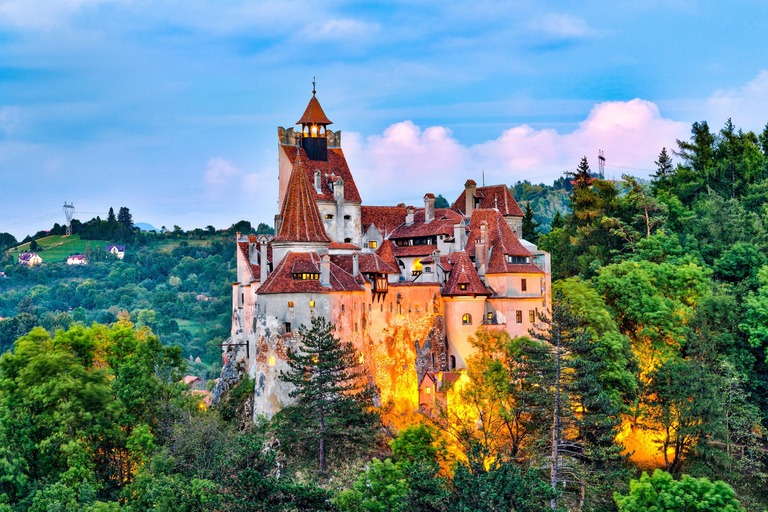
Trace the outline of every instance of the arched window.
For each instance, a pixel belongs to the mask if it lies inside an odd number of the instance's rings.
[[[416,259],[412,264],[412,275],[417,276],[421,274],[423,270],[423,266],[420,259]]]
[[[471,315],[467,313],[462,316],[462,324],[465,325],[472,325],[472,319]]]
[[[323,126],[321,126],[320,129],[320,136],[325,137],[326,133],[325,127]]]
[[[309,136],[309,128],[306,124],[303,129],[303,134],[306,138],[307,137]]]
[[[317,125],[312,125],[311,130],[311,136],[313,137],[317,137],[318,133],[318,129]]]
[[[450,369],[452,370],[456,368],[456,360],[455,356],[451,355],[450,358]]]

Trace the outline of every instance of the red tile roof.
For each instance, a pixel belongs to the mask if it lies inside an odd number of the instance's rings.
[[[325,114],[319,102],[316,97],[314,91],[313,95],[309,102],[307,107],[302,117],[296,124],[323,124],[328,125],[332,123]]]
[[[440,260],[439,265],[446,271],[450,271],[453,269],[453,265],[450,261],[450,257],[448,256],[440,256]]]
[[[330,243],[331,240],[326,233],[315,198],[315,194],[308,181],[304,169],[303,159],[306,155],[297,156],[291,174],[282,208],[280,230],[273,241],[310,242],[319,242]]]
[[[376,254],[368,253],[361,253],[359,256],[359,271],[362,273],[399,273],[399,270],[386,262]],[[351,275],[353,270],[353,255],[331,255],[331,261],[345,271]]]
[[[383,261],[395,269],[399,269],[399,265],[395,257],[395,253],[396,247],[394,243],[386,239],[385,239],[380,246],[376,249],[375,254],[379,256]]]
[[[249,251],[249,242],[238,241],[237,245],[242,254],[251,273],[252,280],[260,281],[260,266],[252,263],[250,260]]]
[[[407,210],[405,206],[361,206],[361,222],[363,231],[366,231],[371,224],[375,225],[381,234],[386,237],[405,221]]]
[[[259,294],[296,292],[304,293],[353,292],[361,292],[365,290],[357,280],[331,261],[329,287],[324,287],[319,280],[293,280],[293,273],[321,273],[321,259],[315,252],[303,253],[288,252],[278,266],[261,286],[258,291]]]
[[[465,251],[459,251],[451,254],[451,261],[454,266],[449,278],[443,289],[442,294],[444,296],[492,295],[493,291],[484,285],[476,271],[473,264],[468,255]],[[460,285],[466,285],[466,289],[462,290]]]
[[[400,246],[396,247],[395,252],[396,257],[401,257],[422,256],[431,255],[434,250],[438,250],[436,245],[416,245],[414,246]]]
[[[538,267],[531,263],[525,264],[515,264],[509,263],[505,255],[494,247],[493,249],[492,247],[486,274],[521,273],[526,273],[543,274],[544,272]]]
[[[343,178],[344,184],[344,199],[348,202],[362,202],[359,193],[341,148],[328,148],[328,161],[322,161],[310,160],[303,148],[287,145],[280,146],[291,162],[296,159],[297,149],[300,149],[301,160],[305,162],[304,170],[314,196],[317,200],[330,201],[335,201],[334,195],[329,183],[332,175]],[[319,194],[314,187],[316,169],[321,172],[321,188]]]
[[[425,224],[425,213],[423,207],[415,210],[413,223],[407,225],[403,224],[393,231],[390,235],[389,239],[399,239],[414,238],[441,235],[452,236],[454,232],[453,228],[456,223],[463,222],[464,216],[453,210],[445,208],[435,209],[435,218],[431,221]]]
[[[500,211],[493,209],[477,209],[473,211],[469,227],[470,231],[466,251],[470,256],[474,256],[475,252],[475,241],[479,238],[481,233],[480,226],[483,220],[488,223],[489,251],[492,246],[506,255],[528,257],[532,256],[530,251],[523,246],[503,217]]]
[[[341,243],[333,241],[329,246],[329,249],[339,249],[356,250],[358,251],[362,248],[351,243]]]
[[[496,208],[501,212],[503,216],[516,216],[523,217],[523,213],[510,191],[505,185],[494,185],[492,186],[480,187],[476,188],[475,196],[480,199],[479,208],[489,209]],[[451,208],[464,214],[466,205],[465,199],[466,195],[466,188],[460,195],[454,203]]]

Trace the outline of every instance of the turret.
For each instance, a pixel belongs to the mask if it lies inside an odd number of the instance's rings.
[[[296,124],[301,126],[301,144],[310,160],[321,161],[328,161],[328,155],[326,129],[332,123],[326,116],[315,95],[316,93],[313,81],[313,95],[302,117]]]

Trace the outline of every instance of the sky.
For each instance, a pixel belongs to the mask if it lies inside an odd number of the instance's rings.
[[[80,221],[127,205],[136,221],[165,226],[225,228],[242,219],[271,224],[277,208],[277,126],[291,127],[304,111],[316,76],[318,97],[335,130],[342,130],[342,144],[364,204],[421,204],[425,193],[443,194],[452,203],[467,179],[494,184],[524,180],[549,183],[577,165],[582,155],[596,168],[598,150],[605,151],[607,176],[649,176],[661,147],[676,148],[675,139],[689,139],[691,122],[705,120],[717,131],[730,116],[737,127],[760,132],[768,120],[768,3],[760,1],[711,2],[666,0],[584,1],[388,1],[88,0],[0,0],[0,230],[20,238],[63,221],[62,203],[73,202]]]

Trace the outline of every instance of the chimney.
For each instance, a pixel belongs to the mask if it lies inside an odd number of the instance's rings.
[[[359,273],[359,257],[358,253],[354,253],[352,257],[352,264],[353,262],[352,271],[352,276],[356,278]]]
[[[425,220],[424,218],[425,223],[431,222],[435,217],[435,207],[434,209],[435,197],[433,193],[429,193],[424,196],[425,212]]]
[[[407,213],[405,223],[407,225],[413,224],[414,220],[414,207],[408,205],[407,209]]]
[[[263,284],[267,280],[268,274],[268,241],[266,236],[263,235],[258,238],[259,246],[259,253],[260,257],[259,261],[260,269],[260,283]]]
[[[488,260],[488,236],[487,238],[488,225],[486,221],[482,221],[480,225],[480,238],[475,241],[475,265],[479,275],[484,278],[486,270]]]
[[[320,277],[321,285],[325,287],[330,287],[330,267],[331,263],[329,254],[324,254],[321,258],[321,270]]]
[[[279,214],[276,214],[274,218],[274,222],[275,234],[279,234],[280,231],[282,218]]]
[[[317,192],[320,193],[322,189],[321,174],[320,170],[316,169],[314,177],[314,185]]]
[[[466,216],[471,216],[474,209],[475,199],[476,186],[476,182],[470,179],[465,184],[465,212],[464,212]]]
[[[463,222],[458,222],[460,223],[454,224],[454,246],[456,251],[462,250],[463,246],[462,237],[465,231]]]

